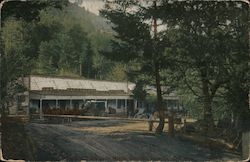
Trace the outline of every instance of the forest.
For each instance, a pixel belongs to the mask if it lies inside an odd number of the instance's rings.
[[[63,4],[62,8],[51,7],[51,5],[40,10],[36,18],[32,20],[24,20],[23,17],[18,18],[12,15],[5,18],[4,19],[2,36],[4,37],[3,43],[4,47],[4,53],[10,56],[7,61],[12,66],[7,68],[11,71],[11,67],[17,74],[19,69],[23,75],[28,74],[64,75],[69,76],[82,76],[89,78],[115,80],[125,80],[124,72],[124,68],[121,64],[111,62],[100,54],[100,51],[107,48],[109,40],[112,36],[112,29],[106,24],[104,19],[87,11],[83,8],[79,7],[75,4],[67,3],[67,5]],[[19,58],[17,63],[10,63],[14,58]]]

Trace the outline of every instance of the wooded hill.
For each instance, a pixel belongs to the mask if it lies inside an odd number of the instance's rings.
[[[3,33],[4,40],[3,41],[5,48],[5,53],[11,57],[9,61],[14,61],[14,57],[24,61],[22,68],[18,68],[22,74],[38,74],[53,75],[76,76],[82,76],[88,78],[98,79],[117,80],[121,81],[125,79],[124,66],[107,60],[99,52],[108,47],[108,43],[112,35],[111,27],[107,24],[105,19],[101,17],[89,12],[75,4],[68,3],[61,8],[50,7],[46,7],[40,11],[36,20],[26,21],[22,18],[17,18],[12,15],[6,18],[4,22]],[[14,73],[18,73],[16,68],[12,63]]]

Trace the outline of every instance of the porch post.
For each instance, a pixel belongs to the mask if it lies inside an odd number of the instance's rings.
[[[116,99],[116,109],[118,109],[118,99]]]
[[[72,103],[72,99],[70,99],[70,107],[71,111],[73,108]]]
[[[137,108],[137,100],[134,100],[134,110],[138,109]]]
[[[127,108],[128,110],[127,105],[127,99],[125,99],[125,107],[124,110],[125,108],[124,112],[126,116],[127,113]]]
[[[105,103],[105,111],[108,112],[109,112],[107,104],[108,100],[106,98]]]
[[[41,98],[40,101],[40,110],[39,115],[40,113],[40,119],[42,119],[43,112],[42,111],[42,104],[43,100]]]
[[[27,116],[31,115],[30,114],[30,94],[28,92],[28,95],[26,97],[26,101],[28,106],[27,107]]]

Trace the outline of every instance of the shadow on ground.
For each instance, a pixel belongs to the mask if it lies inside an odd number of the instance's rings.
[[[199,146],[191,142],[182,140],[178,138],[174,138],[168,137],[166,133],[157,136],[153,133],[147,131],[148,127],[146,122],[130,122],[111,120],[107,121],[83,121],[73,122],[69,124],[47,124],[31,123],[23,124],[22,129],[11,126],[11,128],[16,128],[10,133],[13,135],[6,135],[17,140],[7,140],[9,145],[10,144],[16,147],[15,151],[19,152],[18,156],[9,149],[4,152],[8,158],[41,161],[46,161],[50,160],[54,161],[63,160],[71,161],[88,160],[163,160],[176,160],[204,161],[211,160],[209,161],[239,160],[239,155],[223,150],[214,150],[204,147]],[[22,135],[15,136],[15,131],[22,132]],[[21,158],[21,153],[28,152],[29,152],[30,153],[22,157]],[[18,143],[18,139],[22,139],[23,143]]]

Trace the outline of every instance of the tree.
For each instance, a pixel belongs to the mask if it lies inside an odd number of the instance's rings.
[[[40,70],[42,70],[42,73],[49,74],[64,74],[64,72],[71,73],[77,75],[79,75],[81,69],[79,67],[83,62],[83,58],[85,54],[87,49],[84,49],[87,47],[85,47],[89,40],[87,38],[85,33],[83,29],[73,26],[73,28],[69,30],[68,34],[64,30],[58,33],[57,34],[52,40],[48,41],[42,42],[40,46],[39,58],[40,64]],[[75,35],[77,31],[78,35],[76,37]],[[50,60],[49,62],[47,61]]]
[[[68,3],[68,1],[55,1],[53,2],[45,0],[43,1],[29,1],[24,3],[13,1],[11,1],[5,4],[2,9],[2,22],[1,26],[3,26],[1,31],[1,36],[0,41],[1,43],[0,74],[1,75],[0,82],[1,89],[0,90],[1,98],[0,96],[1,101],[0,106],[2,115],[6,114],[5,113],[6,107],[6,100],[9,94],[9,88],[14,88],[10,85],[16,85],[15,82],[19,77],[29,73],[31,68],[29,67],[33,61],[31,55],[32,57],[33,46],[30,41],[30,37],[29,33],[32,31],[28,30],[33,26],[25,23],[23,20],[31,22],[32,20],[36,19],[38,14],[40,10],[50,5],[52,5],[59,8]],[[16,17],[14,18],[10,17]]]
[[[174,2],[170,1],[166,1],[162,4],[160,13],[157,13],[162,16],[163,22],[167,24],[169,28],[172,28],[175,32],[174,44],[172,53],[174,53],[172,60],[176,63],[176,68],[187,87],[189,87],[194,94],[197,95],[202,102],[204,113],[204,123],[206,127],[211,128],[214,126],[212,110],[212,104],[217,94],[218,90],[231,80],[229,69],[232,64],[231,60],[235,54],[239,54],[236,50],[245,43],[241,42],[237,48],[234,43],[238,39],[235,35],[237,30],[241,30],[238,26],[231,22],[237,21],[239,17],[239,12],[235,13],[237,11],[242,10],[243,2],[207,2],[195,1],[182,2],[178,1]],[[236,61],[240,61],[244,57],[238,57]]]
[[[234,9],[232,16],[235,18],[231,20],[231,25],[233,29],[234,39],[230,44],[232,49],[232,53],[229,58],[230,65],[228,69],[230,78],[229,82],[226,83],[224,87],[225,89],[224,97],[226,104],[228,108],[226,112],[231,115],[233,127],[237,129],[238,132],[249,129],[249,125],[248,124],[250,121],[249,100],[248,96],[249,92],[249,70],[249,62],[250,58],[249,51],[249,23],[245,23],[249,21],[249,4],[239,3],[238,8]]]
[[[70,29],[68,33],[71,38],[71,42],[74,46],[74,50],[75,52],[74,54],[72,50],[70,54],[70,55],[74,55],[72,59],[74,60],[71,65],[73,66],[78,65],[80,66],[79,73],[81,77],[83,73],[82,71],[82,67],[84,56],[85,56],[88,49],[87,48],[89,44],[90,41],[85,30],[80,24],[76,24]]]
[[[22,19],[28,22],[30,22],[34,20],[38,20],[39,14],[39,12],[45,8],[50,7],[61,9],[69,4],[68,0],[59,0],[61,1],[53,0],[41,0],[37,1],[28,1],[24,2],[16,1],[12,1],[8,2],[3,6],[2,11],[2,18],[3,22],[9,17],[14,17],[18,19]]]
[[[93,65],[94,65],[94,56],[95,54],[92,46],[90,42],[88,42],[86,54],[84,57],[83,70],[83,75],[88,78],[93,78],[95,77],[95,73]]]
[[[144,88],[145,84],[144,86],[145,83],[143,81],[139,80],[136,84],[136,86],[133,91],[133,96],[136,100],[143,101],[146,99],[147,95],[147,93],[145,89],[144,90],[145,86]]]
[[[99,54],[99,50],[107,47],[108,41],[110,36],[109,34],[101,33],[98,28],[91,23],[92,19],[97,19],[96,16],[92,15],[80,7],[73,5],[69,5],[61,10],[54,8],[48,8],[40,12],[39,19],[34,26],[32,41],[35,43],[34,53],[37,53],[39,65],[33,71],[33,73],[45,74],[83,76],[93,78],[105,79],[108,75],[112,67],[110,63],[105,58]],[[51,67],[52,59],[55,66]]]
[[[125,70],[125,66],[122,64],[117,63],[113,63],[114,65],[110,68],[109,72],[110,71],[108,75],[106,77],[107,80],[116,81],[126,81],[127,78]]]
[[[5,26],[2,30],[1,41],[2,39],[2,45],[1,52],[5,54],[1,56],[1,69],[0,73],[1,77],[1,112],[3,116],[5,113],[6,103],[6,99],[10,97],[9,90],[13,88],[13,85],[16,85],[13,81],[22,76],[30,72],[30,66],[32,62],[32,58],[30,58],[27,51],[29,51],[30,47],[29,40],[28,41],[29,36],[26,23],[22,21],[16,21],[13,17],[5,22]]]
[[[79,14],[86,14],[84,10],[78,10],[77,15],[73,11],[76,7],[70,5],[62,10],[53,8],[49,8],[40,12],[40,19],[35,27],[35,36],[37,44],[39,48],[38,52],[39,58],[39,66],[34,69],[33,73],[37,73],[59,75],[66,75],[81,76],[83,75],[82,68],[87,50],[87,47],[90,41],[89,35],[87,34],[86,27],[85,23],[89,23],[84,19],[78,16],[78,12],[82,12]],[[40,34],[39,32],[48,34],[49,36],[44,37],[44,34]]]
[[[121,61],[125,63],[134,62],[139,64],[140,68],[139,67],[140,74],[144,74],[148,75],[152,78],[153,84],[157,90],[157,109],[159,112],[160,121],[155,133],[162,133],[164,126],[165,120],[165,116],[164,109],[162,103],[162,82],[161,73],[168,63],[164,54],[165,48],[168,45],[166,37],[163,37],[163,33],[157,31],[157,22],[158,17],[156,13],[157,7],[156,1],[152,2],[145,3],[144,1],[130,0],[131,1],[116,1],[111,4],[107,2],[106,9],[101,11],[101,14],[109,20],[111,21],[113,30],[116,32],[115,37],[112,41],[112,51],[104,52],[105,55],[110,59],[117,61]],[[153,29],[154,31],[152,36],[151,31],[152,27],[149,21],[153,21],[154,25]],[[169,125],[169,129],[173,127],[173,125]],[[153,10],[149,10],[152,6]],[[171,134],[174,132],[168,132]]]

